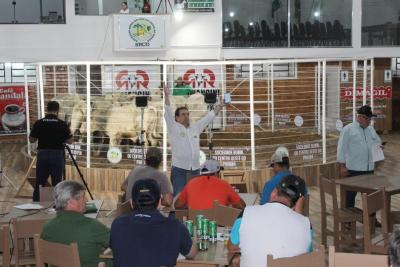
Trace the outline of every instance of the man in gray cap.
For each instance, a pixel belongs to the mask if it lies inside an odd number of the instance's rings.
[[[374,172],[374,162],[372,156],[372,151],[375,145],[381,145],[381,140],[374,129],[370,124],[372,117],[377,117],[372,113],[371,106],[365,105],[358,109],[357,114],[357,119],[343,128],[341,132],[337,147],[337,160],[340,166],[340,175],[343,177],[348,177],[372,173]],[[357,192],[351,191],[346,191],[346,207],[355,207],[355,200]]]
[[[213,159],[208,159],[201,167],[201,175],[191,179],[185,187],[184,187],[175,204],[175,208],[178,209],[189,208],[193,210],[198,210],[211,209],[215,200],[218,200],[220,204],[227,206],[231,205],[236,208],[243,209],[246,205],[244,201],[239,196],[228,182],[224,181],[219,178],[220,167],[218,162]]]

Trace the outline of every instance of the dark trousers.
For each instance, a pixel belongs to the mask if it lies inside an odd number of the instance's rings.
[[[33,201],[40,201],[39,190],[39,186],[45,186],[48,179],[49,175],[51,176],[51,182],[53,187],[60,182],[61,182],[65,165],[64,162],[64,150],[39,149],[37,156],[36,169],[36,182],[33,194]]]
[[[172,166],[171,171],[171,180],[173,187],[173,195],[175,196],[182,191],[188,180],[190,178],[193,176],[199,175],[200,172],[199,169],[195,170],[188,170]]]
[[[354,207],[355,205],[355,200],[357,193],[356,191],[346,191],[346,207]],[[375,171],[358,171],[348,170],[349,175],[346,177],[350,177],[367,174],[371,174]]]

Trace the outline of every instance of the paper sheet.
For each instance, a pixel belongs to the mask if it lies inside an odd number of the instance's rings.
[[[24,210],[38,210],[43,208],[43,206],[39,204],[38,204],[26,203],[28,204],[24,204],[13,206],[16,208]]]
[[[373,162],[383,161],[384,160],[384,156],[383,149],[382,149],[380,144],[375,144],[372,148],[372,154]]]

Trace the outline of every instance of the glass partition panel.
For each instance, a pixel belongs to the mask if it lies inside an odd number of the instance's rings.
[[[290,47],[313,47],[317,46],[322,47],[351,46],[352,2],[352,0],[331,1],[313,0],[290,0],[291,26],[291,38]]]
[[[383,1],[377,0],[364,0],[362,3],[362,46],[400,46],[400,1],[396,0],[387,0]],[[382,15],[375,15],[380,14]]]

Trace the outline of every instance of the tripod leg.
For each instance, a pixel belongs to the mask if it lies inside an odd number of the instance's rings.
[[[171,4],[170,0],[168,0],[169,5],[172,13],[174,13],[174,10]]]
[[[156,13],[158,13],[158,12],[163,0],[160,0],[157,8]]]

